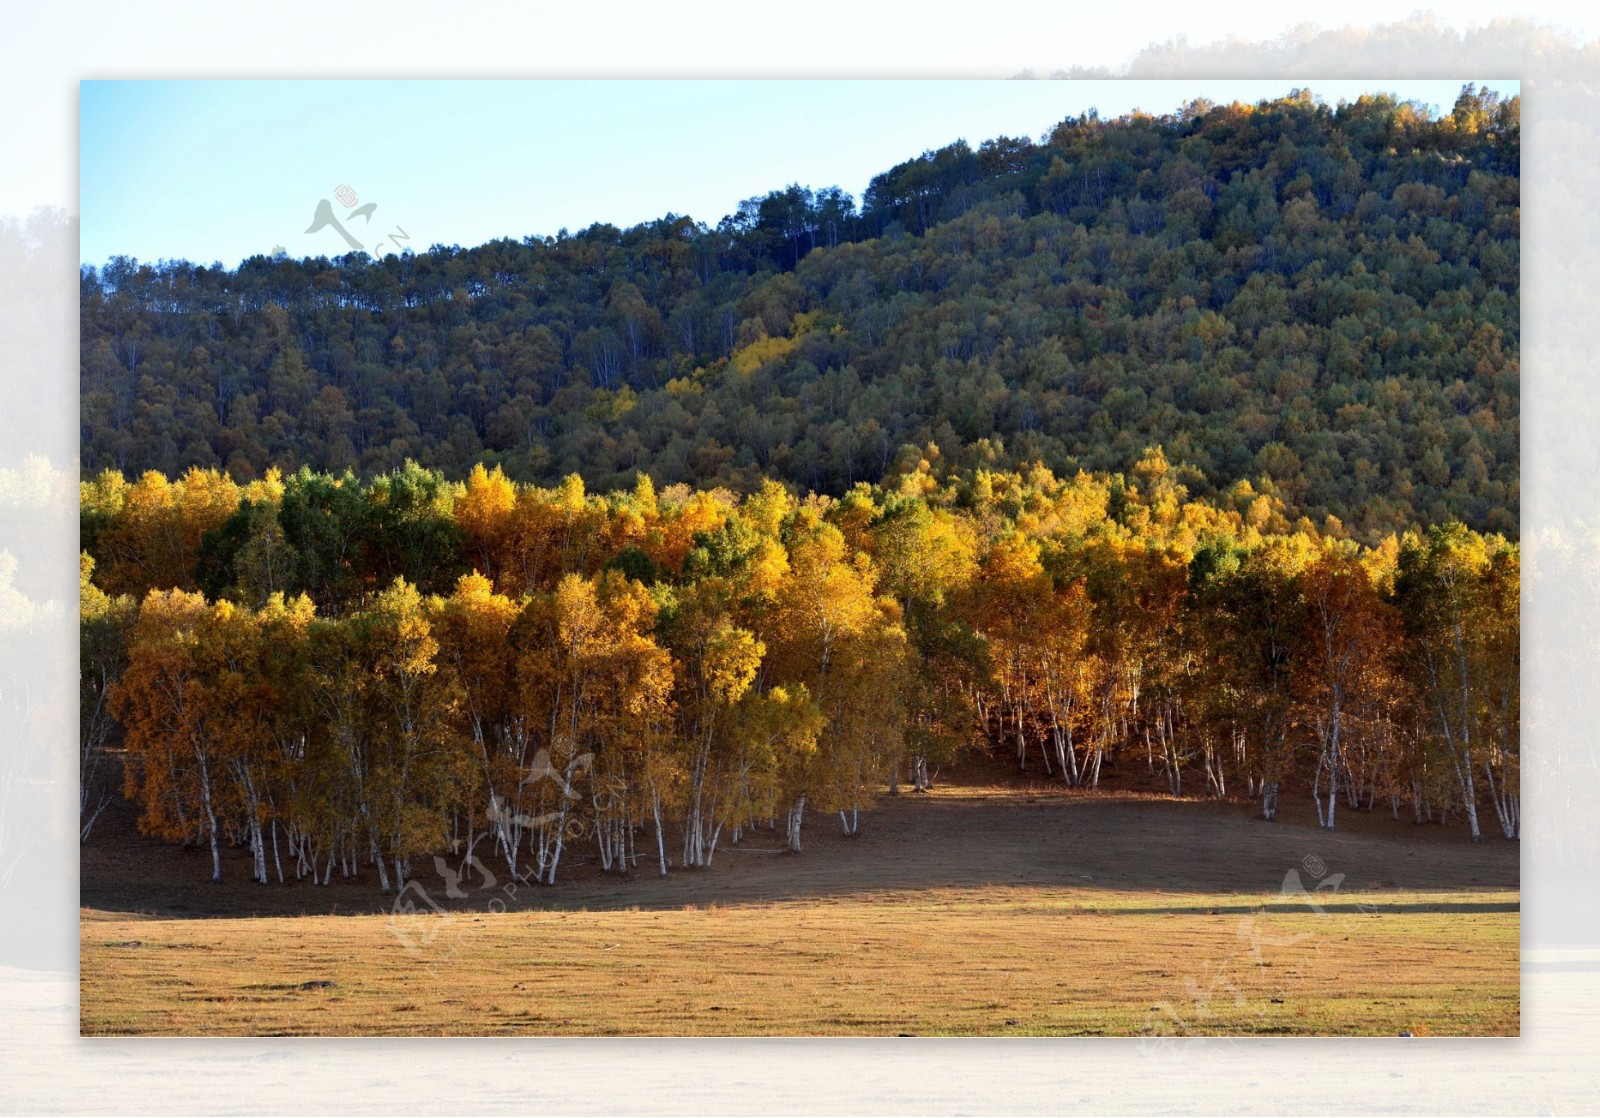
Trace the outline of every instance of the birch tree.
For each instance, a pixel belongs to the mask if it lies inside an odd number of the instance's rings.
[[[110,700],[111,694],[126,665],[132,625],[137,611],[131,596],[109,597],[93,582],[94,560],[85,552],[80,555],[80,591],[79,832],[80,842],[87,842],[99,817],[115,795],[105,778],[106,749],[119,730]]]
[[[864,552],[849,556],[841,531],[820,518],[818,508],[800,508],[787,526],[790,576],[763,636],[773,650],[774,679],[806,685],[825,720],[810,781],[796,790],[789,809],[788,848],[798,853],[806,800],[812,796],[824,810],[839,811],[846,835],[858,834],[861,807],[898,757],[902,744],[905,635],[895,603],[876,595],[876,572]]]
[[[394,889],[401,890],[410,876],[411,857],[443,847],[451,814],[456,809],[475,772],[467,753],[457,747],[447,725],[454,697],[436,662],[439,647],[420,593],[402,578],[377,597],[372,610],[350,623],[356,627],[366,675],[364,712],[367,720],[367,785],[369,796],[369,835],[373,856],[380,866],[386,856],[394,869]]]
[[[1208,659],[1207,680],[1228,699],[1228,714],[1246,738],[1249,770],[1261,798],[1263,819],[1275,819],[1280,784],[1291,772],[1297,742],[1294,679],[1297,643],[1304,629],[1303,606],[1295,576],[1308,556],[1303,540],[1298,547],[1280,541],[1249,550],[1239,547],[1235,541],[1218,539],[1196,552],[1189,574],[1208,628],[1204,654]]]
[[[1400,643],[1399,619],[1393,608],[1381,600],[1369,572],[1353,548],[1329,543],[1320,556],[1300,573],[1299,582],[1304,603],[1305,671],[1300,675],[1317,740],[1318,760],[1311,786],[1321,825],[1334,830],[1342,779],[1347,801],[1356,804],[1363,784],[1375,782],[1380,753],[1387,753],[1393,739],[1388,730],[1389,702],[1397,684],[1392,665]],[[1325,802],[1321,781],[1327,781]]]
[[[967,697],[974,684],[972,665],[980,653],[969,627],[960,618],[954,604],[966,594],[977,569],[975,535],[969,523],[945,510],[931,509],[921,497],[898,493],[887,498],[871,530],[869,541],[882,586],[899,604],[907,638],[906,684],[904,688],[906,749],[914,791],[931,789],[931,766],[952,759],[968,741],[973,711]],[[891,768],[891,791],[897,791],[899,764]]]
[[[456,719],[479,767],[479,783],[486,798],[481,815],[513,878],[517,876],[525,819],[521,781],[527,770],[530,737],[515,701],[517,657],[510,636],[522,611],[515,602],[494,592],[490,579],[476,572],[460,577],[454,593],[435,609],[433,619],[440,663],[453,675],[457,690]],[[468,806],[469,827],[479,815]]]
[[[209,608],[200,594],[174,590],[150,592],[140,605],[127,666],[109,692],[110,707],[124,727],[129,763],[125,770],[127,796],[141,806],[140,828],[151,835],[182,841],[207,843],[211,856],[213,882],[223,879],[218,816],[223,809],[218,748],[212,720],[215,705],[204,678],[197,632]]]
[[[1483,841],[1479,818],[1480,776],[1487,788],[1507,838],[1515,838],[1519,830],[1514,788],[1518,720],[1514,700],[1519,648],[1516,636],[1517,551],[1501,537],[1473,534],[1458,523],[1430,529],[1426,536],[1408,534],[1401,547],[1395,593],[1410,639],[1412,673],[1429,713],[1429,728],[1449,761],[1473,842]]]

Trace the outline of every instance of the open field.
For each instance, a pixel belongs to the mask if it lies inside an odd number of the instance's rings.
[[[776,855],[764,833],[720,854],[709,873],[603,878],[586,865],[555,890],[464,882],[465,897],[451,902],[431,869],[408,900],[416,912],[395,917],[370,881],[325,888],[205,884],[198,858],[107,838],[84,852],[80,1026],[85,1034],[1113,1034],[1515,1034],[1519,1027],[1518,849],[1514,843],[1467,844],[1455,828],[1421,827],[1348,812],[1349,828],[1329,836],[1290,811],[1277,825],[1251,820],[1248,807],[998,786],[945,786],[931,795],[885,800],[851,841],[813,815],[803,856]],[[130,860],[160,858],[164,878],[129,877]]]
[[[1254,898],[1055,891],[1025,887],[854,897],[824,902],[663,911],[527,912],[414,918],[438,923],[412,954],[380,915],[199,921],[86,918],[83,929],[82,1028],[85,1034],[895,1034],[899,1033],[1157,1035],[1185,1033],[1302,1034],[1515,1034],[1519,1026],[1516,895],[1492,892],[1464,905],[1440,893],[1381,898],[1376,912],[1257,911]]]

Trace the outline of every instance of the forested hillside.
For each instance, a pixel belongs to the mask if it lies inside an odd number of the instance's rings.
[[[1468,89],[1442,118],[1380,96],[1332,108],[1306,94],[1256,106],[1193,104],[1166,116],[1067,118],[1046,138],[957,143],[884,171],[861,198],[794,186],[751,201],[713,227],[684,217],[383,258],[249,259],[235,269],[117,259],[82,274],[82,447],[84,474],[218,467],[242,482],[301,467],[373,478],[413,460],[459,481],[480,461],[519,481],[551,485],[574,473],[598,490],[631,488],[640,470],[656,482],[754,493],[768,477],[822,495],[901,476],[930,460],[948,477],[1041,464],[1060,476],[1124,473],[1157,444],[1190,494],[1240,512],[1262,497],[1286,519],[1376,544],[1386,533],[1453,520],[1515,538],[1518,523],[1519,103]]]

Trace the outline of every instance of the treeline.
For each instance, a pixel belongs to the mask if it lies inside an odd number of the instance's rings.
[[[1282,786],[1315,799],[1322,824],[1334,827],[1340,807],[1427,820],[1464,819],[1475,841],[1487,806],[1508,838],[1519,834],[1518,545],[1453,524],[1364,546],[1295,522],[1260,494],[1238,509],[1193,499],[1159,449],[1123,475],[941,470],[932,448],[892,485],[800,499],[771,480],[746,496],[638,481],[631,490],[593,496],[574,475],[554,489],[520,485],[480,465],[460,484],[413,465],[369,482],[302,471],[240,484],[213,470],[127,480],[111,471],[83,485],[83,757],[92,778],[107,747],[121,743],[126,790],[149,833],[210,848],[219,875],[223,843],[249,847],[257,881],[352,874],[373,865],[384,889],[401,887],[414,858],[449,847],[547,883],[575,841],[595,850],[606,870],[709,866],[720,843],[783,825],[788,849],[798,850],[806,809],[837,812],[848,835],[883,788],[927,788],[936,768],[971,746],[1002,753],[1074,786],[1096,787],[1107,772],[1164,780],[1173,795],[1258,796],[1270,820]]]
[[[81,276],[82,450],[85,468],[178,474],[193,465],[260,479],[270,467],[380,476],[413,459],[458,481],[480,460],[521,481],[552,485],[574,472],[599,491],[628,487],[641,469],[661,482],[752,493],[769,476],[800,490],[838,495],[896,469],[904,448],[937,443],[954,466],[1006,470],[1041,460],[1059,475],[1116,471],[1156,443],[1195,469],[1187,484],[1208,497],[1240,478],[1318,523],[1332,513],[1368,544],[1409,527],[1460,520],[1477,530],[1516,534],[1518,496],[1520,102],[1467,88],[1446,116],[1380,96],[1330,108],[1305,94],[1253,106],[1194,103],[1171,115],[1067,118],[1046,137],[952,144],[879,174],[863,198],[794,186],[751,201],[713,227],[685,218],[387,257],[251,258],[235,269],[117,258]]]

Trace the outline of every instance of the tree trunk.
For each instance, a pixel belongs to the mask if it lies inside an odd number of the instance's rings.
[[[384,859],[379,849],[376,836],[370,835],[371,857],[378,871],[381,892],[386,894],[390,892],[389,878]],[[313,877],[315,882],[316,866],[313,860],[312,867]]]
[[[664,834],[661,815],[661,803],[659,795],[653,797],[652,805],[658,848],[660,875],[666,877],[668,872],[667,862],[665,857]]]
[[[200,755],[200,770],[203,804],[209,835],[209,841],[213,867],[212,883],[221,883],[222,877],[217,822],[212,800],[211,787],[208,770],[203,755]]]
[[[801,853],[801,830],[806,796],[806,792],[801,792],[790,808],[788,816],[787,851],[794,853]]]
[[[252,841],[254,849],[254,866],[257,883],[264,885],[269,883],[269,879],[266,864],[264,836],[258,818],[253,815],[250,821],[252,833]]]

